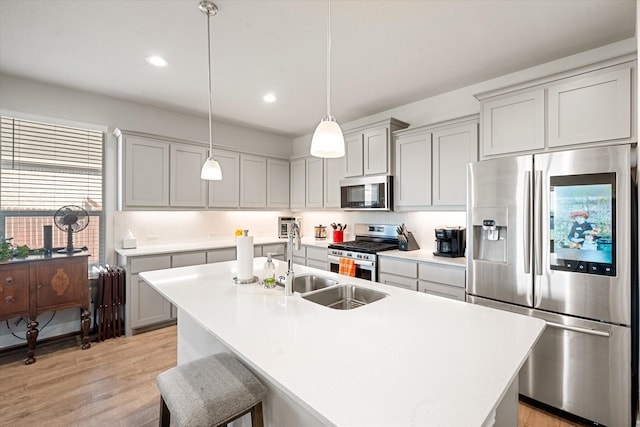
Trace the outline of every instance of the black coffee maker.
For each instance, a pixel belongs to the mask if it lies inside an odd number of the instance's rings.
[[[436,250],[433,255],[447,257],[462,257],[465,255],[466,243],[466,237],[465,228],[459,227],[447,227],[443,226],[435,229],[436,245]]]

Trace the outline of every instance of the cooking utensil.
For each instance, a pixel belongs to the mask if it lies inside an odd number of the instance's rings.
[[[330,224],[334,231],[335,230],[337,229],[337,227],[336,223],[332,223]]]

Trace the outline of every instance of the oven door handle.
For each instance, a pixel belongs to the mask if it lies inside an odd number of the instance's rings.
[[[366,266],[372,268],[376,265],[373,261],[361,260],[354,259],[355,264],[359,266]],[[330,263],[333,261],[337,264],[339,264],[341,257],[339,257],[332,255],[328,255],[328,259]]]

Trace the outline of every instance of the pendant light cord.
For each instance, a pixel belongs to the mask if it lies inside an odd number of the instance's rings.
[[[327,1],[328,7],[327,32],[327,117],[330,118],[331,116],[331,81],[330,77],[331,69],[331,1],[329,0]]]
[[[209,144],[210,146],[208,158],[213,156],[212,149],[212,94],[211,71],[211,45],[210,26],[210,22],[211,14],[209,11],[207,14],[207,37],[208,59],[208,80],[209,102],[209,117],[208,115],[209,123]]]

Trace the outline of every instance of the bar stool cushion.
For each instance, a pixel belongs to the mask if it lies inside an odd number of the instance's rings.
[[[262,400],[267,393],[266,387],[247,369],[229,353],[220,353],[197,360],[168,370],[160,374],[157,378],[157,385],[173,419],[180,426],[203,426],[218,425],[232,419],[251,408]]]

